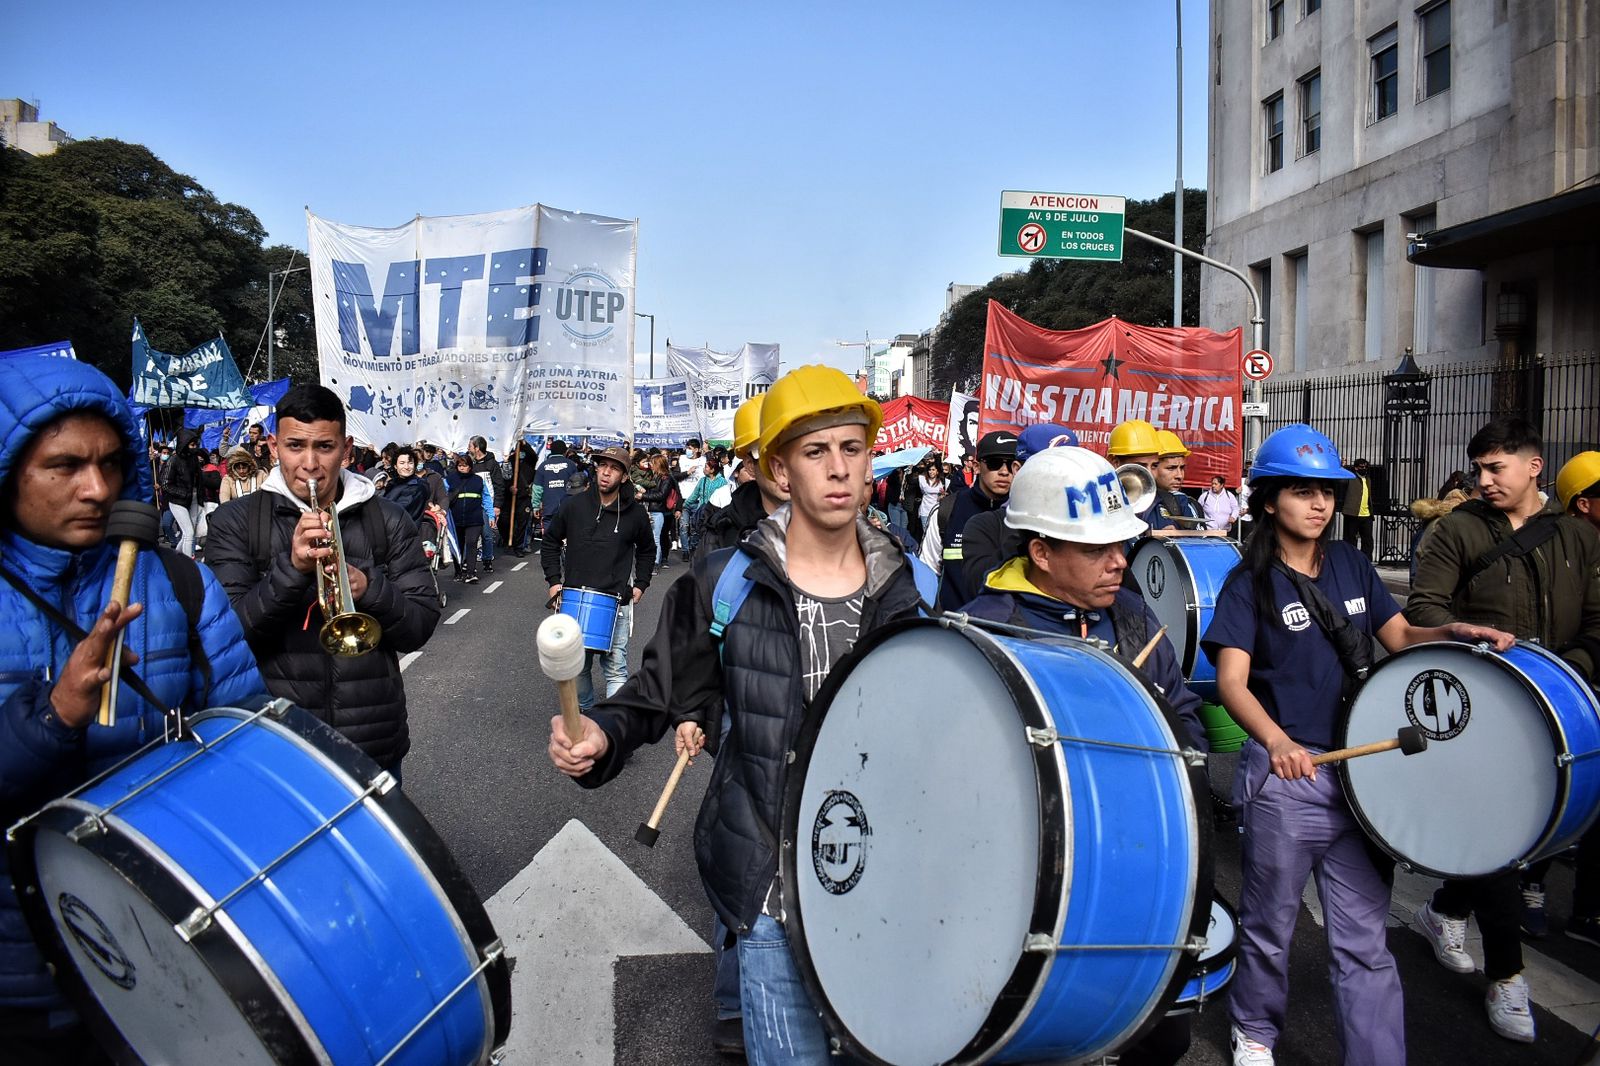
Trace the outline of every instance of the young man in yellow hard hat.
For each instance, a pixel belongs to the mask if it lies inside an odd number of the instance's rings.
[[[1170,529],[1201,530],[1206,528],[1203,513],[1197,501],[1182,491],[1190,451],[1174,432],[1162,429],[1157,431],[1158,455],[1151,468],[1156,484],[1156,497],[1149,520],[1152,530]]]
[[[733,452],[742,468],[747,467],[753,472],[753,479],[734,488],[730,503],[708,516],[700,541],[695,550],[696,561],[714,551],[735,546],[756,527],[759,522],[788,500],[787,493],[761,469],[759,461],[759,441],[762,410],[766,394],[759,394],[743,402],[735,413]]]
[[[695,835],[698,869],[716,913],[738,939],[747,1051],[752,1062],[828,1063],[830,1044],[798,974],[785,934],[777,851],[790,745],[829,670],[871,629],[917,615],[922,601],[911,558],[859,514],[882,410],[841,372],[825,366],[805,366],[778,379],[763,401],[758,445],[761,468],[790,497],[737,548],[711,553],[669,588],[642,669],[583,720],[581,738],[571,743],[558,716],[553,718],[548,752],[557,769],[590,788],[616,777],[633,749],[676,729],[679,748],[697,754],[707,737],[718,738],[723,713],[734,719],[701,808]],[[724,572],[738,565],[747,583],[737,604],[712,603]]]
[[[1581,519],[1600,532],[1600,450],[1580,452],[1561,467],[1556,479],[1556,492],[1562,509],[1568,514]]]

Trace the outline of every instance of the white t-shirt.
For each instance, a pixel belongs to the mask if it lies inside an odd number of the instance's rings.
[[[678,459],[679,470],[688,475],[684,480],[679,483],[679,489],[685,501],[689,500],[694,494],[704,476],[705,464],[705,455],[691,456],[686,453]]]

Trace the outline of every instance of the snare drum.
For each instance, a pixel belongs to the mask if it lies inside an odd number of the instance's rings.
[[[1351,806],[1365,829],[1384,850],[1410,868],[1435,877],[1466,878],[1487,875],[1552,855],[1577,842],[1600,808],[1600,707],[1591,688],[1557,656],[1535,644],[1519,643],[1505,653],[1467,644],[1432,643],[1415,646],[1386,659],[1374,669],[1350,707],[1342,747],[1393,738],[1402,727],[1417,726],[1427,738],[1427,749],[1409,757],[1396,750],[1345,761],[1341,766]]]
[[[1230,983],[1235,971],[1238,933],[1237,917],[1234,909],[1218,897],[1212,901],[1205,948],[1196,962],[1191,976],[1178,997],[1171,1014],[1202,1011],[1207,1001],[1214,998]]]
[[[1142,540],[1135,549],[1128,565],[1158,622],[1168,627],[1168,635],[1189,688],[1207,702],[1218,702],[1215,667],[1200,646],[1200,639],[1212,618],[1216,600],[1227,577],[1242,556],[1238,544],[1219,537],[1167,538],[1149,537]]]
[[[797,966],[829,1030],[851,1054],[894,1065],[1078,1059],[1107,1053],[1129,1042],[1171,1006],[1188,977],[1207,925],[1210,881],[1208,822],[1198,818],[1196,797],[1207,793],[1200,761],[1179,751],[1181,730],[1153,689],[1093,643],[1066,638],[1030,642],[968,625],[914,619],[872,633],[831,675],[800,735],[787,787],[782,851],[784,900]]]
[[[310,1063],[431,1066],[486,1063],[504,1042],[510,1026],[509,967],[484,908],[444,846],[388,774],[309,716],[277,700],[259,714],[218,708],[190,718],[186,740],[151,745],[102,776],[22,822],[9,833],[11,867],[30,927],[61,983],[118,1061],[253,1064]]]
[[[582,587],[563,587],[559,611],[578,621],[585,650],[607,653],[611,650],[619,611],[618,597],[596,590]]]

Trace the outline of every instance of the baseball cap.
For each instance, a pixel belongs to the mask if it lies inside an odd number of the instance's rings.
[[[1060,424],[1040,423],[1026,428],[1019,434],[1015,457],[1020,461],[1025,461],[1032,455],[1052,447],[1065,446],[1079,446],[1079,438],[1073,430]]]
[[[617,464],[624,472],[628,471],[630,464],[630,456],[624,449],[617,447],[610,447],[595,453],[592,458],[597,462],[604,460]]]
[[[1018,438],[1015,434],[1005,431],[993,431],[981,437],[976,446],[976,458],[980,460],[991,458],[1016,458]]]

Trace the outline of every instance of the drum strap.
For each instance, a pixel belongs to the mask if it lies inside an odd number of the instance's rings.
[[[1352,623],[1348,617],[1339,613],[1309,577],[1287,566],[1280,560],[1273,560],[1273,566],[1289,580],[1299,594],[1303,606],[1324,632],[1333,646],[1344,669],[1347,679],[1343,696],[1346,703],[1353,697],[1355,688],[1366,679],[1372,667],[1374,658],[1371,637]]]
[[[1559,517],[1552,515],[1538,515],[1527,522],[1507,539],[1499,542],[1472,562],[1461,574],[1454,591],[1454,596],[1459,596],[1474,579],[1502,558],[1511,557],[1519,558],[1530,554],[1557,534]]]

